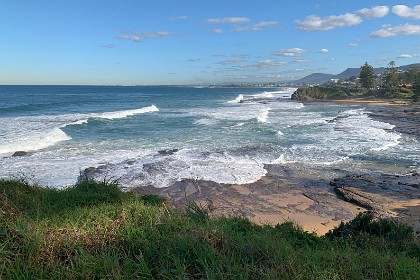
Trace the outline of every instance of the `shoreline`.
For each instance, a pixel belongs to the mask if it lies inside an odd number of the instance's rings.
[[[303,166],[266,165],[267,174],[254,183],[246,184],[220,184],[210,181],[188,179],[177,182],[170,187],[159,189],[152,186],[134,187],[133,192],[140,194],[158,194],[166,197],[174,207],[183,209],[186,202],[194,202],[210,212],[211,216],[243,216],[258,224],[269,224],[274,225],[287,221],[292,221],[307,231],[322,235],[340,224],[352,219],[359,213],[369,210],[382,217],[399,218],[413,226],[416,231],[420,231],[420,194],[416,195],[420,184],[420,174],[414,174],[405,176],[381,174],[373,176],[369,174],[345,174],[339,170],[330,170],[330,175],[325,174],[325,168],[315,168],[308,170]],[[370,101],[356,102],[349,100],[345,104],[366,105],[371,111],[370,116],[375,119],[391,123],[396,131],[419,137],[420,117],[419,105],[388,104],[384,106],[382,101],[374,102]],[[354,201],[338,194],[336,182],[345,179],[346,184],[356,183],[353,190],[356,198]],[[371,199],[374,207],[367,207],[357,203],[357,195]],[[381,192],[383,186],[394,186],[393,191]],[[368,188],[362,183],[368,181],[377,188]]]

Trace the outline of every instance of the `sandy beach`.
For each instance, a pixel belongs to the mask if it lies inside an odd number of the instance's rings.
[[[269,224],[273,225],[287,221],[292,221],[307,231],[322,235],[329,231],[343,221],[349,221],[362,211],[371,211],[378,216],[385,217],[397,218],[414,226],[416,231],[420,231],[420,174],[408,172],[407,176],[380,174],[369,175],[353,174],[342,174],[338,171],[308,170],[301,166],[266,165],[267,174],[255,183],[241,185],[233,184],[219,184],[211,181],[193,180],[186,180],[180,181],[167,188],[159,189],[151,187],[139,187],[133,190],[138,194],[151,193],[159,194],[168,198],[171,204],[178,208],[184,208],[186,202],[194,201],[209,212],[213,216],[242,216],[247,217],[258,224]],[[395,125],[395,130],[401,133],[407,133],[420,137],[419,132],[420,122],[419,105],[403,105],[380,101],[340,101],[341,102],[369,105],[372,118],[388,122]]]

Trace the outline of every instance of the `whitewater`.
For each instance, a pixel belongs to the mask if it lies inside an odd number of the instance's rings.
[[[185,178],[209,180],[221,183],[251,183],[259,179],[267,173],[266,166],[270,164],[285,165],[298,165],[310,168],[322,166],[351,172],[371,170],[398,173],[419,170],[420,154],[418,139],[392,131],[393,126],[387,123],[376,121],[369,117],[369,108],[358,106],[293,102],[290,98],[296,88],[238,88],[148,87],[44,86],[0,86],[0,178],[26,177],[48,186],[62,188],[74,184],[83,170],[89,167],[100,168],[102,178],[117,179],[124,188],[148,185],[166,187]],[[26,156],[12,156],[17,151],[26,151]]]

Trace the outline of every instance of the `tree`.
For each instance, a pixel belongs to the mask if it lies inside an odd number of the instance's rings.
[[[414,95],[413,98],[414,101],[420,101],[420,66],[412,66],[406,71],[405,75],[408,82],[408,83],[412,83],[414,87],[413,90]]]
[[[360,75],[359,75],[361,86],[367,89],[373,88],[374,82],[374,72],[373,67],[366,62],[365,63],[361,68]]]
[[[384,86],[386,90],[389,97],[394,97],[398,96],[399,92],[399,77],[397,69],[395,66],[395,61],[390,61],[384,74]]]

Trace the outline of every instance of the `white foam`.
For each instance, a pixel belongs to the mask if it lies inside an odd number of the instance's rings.
[[[204,125],[209,126],[215,125],[219,123],[219,121],[215,119],[204,118],[202,119],[201,119],[194,121],[194,124],[200,125]]]
[[[240,94],[233,100],[228,101],[228,103],[242,103],[244,99],[244,98],[243,94]]]
[[[137,109],[98,113],[83,113],[55,115],[25,116],[14,118],[0,118],[0,134],[5,136],[0,138],[0,156],[7,156],[11,155],[16,151],[35,151],[47,148],[55,145],[63,141],[71,140],[72,138],[61,129],[71,125],[80,125],[88,123],[89,118],[118,119],[139,114],[160,111],[154,104],[150,106]]]
[[[245,125],[245,123],[243,122],[241,122],[236,124],[232,127],[241,127]]]
[[[54,128],[45,134],[43,133],[29,133],[29,135],[3,143],[0,147],[0,155],[10,155],[17,151],[34,151],[39,150],[55,145],[60,142],[65,141],[73,139],[69,136],[59,128]]]
[[[291,162],[285,159],[285,154],[281,154],[278,158],[272,161],[271,164],[286,164]]]
[[[265,92],[267,91],[257,94],[251,95],[253,99],[270,99],[275,97],[274,92]]]
[[[271,109],[265,109],[260,112],[260,113],[257,117],[257,121],[261,123],[267,123],[268,119],[269,110]]]
[[[88,123],[88,119],[80,119],[82,120],[78,120],[67,124],[62,125],[62,127],[65,127],[69,125],[79,125],[86,124]]]
[[[235,184],[242,184],[251,183],[256,181],[266,174],[264,167],[263,162],[244,156],[243,157],[233,156],[226,152],[222,153],[202,153],[196,149],[183,149],[172,155],[157,155],[129,160],[130,164],[126,161],[108,166],[106,171],[107,177],[112,177],[119,178],[119,182],[124,188],[129,188],[141,185],[152,185],[159,188],[167,187],[178,181],[185,179],[197,179],[214,181],[218,183]],[[96,179],[101,180],[100,174]]]
[[[386,143],[385,143],[381,146],[370,149],[373,151],[382,151],[387,150],[391,148],[399,145],[400,141],[401,135],[397,135],[391,139],[390,138],[390,142]]]
[[[96,114],[92,117],[98,118],[111,120],[124,118],[135,115],[140,114],[159,111],[159,110],[154,104],[150,106],[137,109],[119,111],[100,113],[101,114]]]

